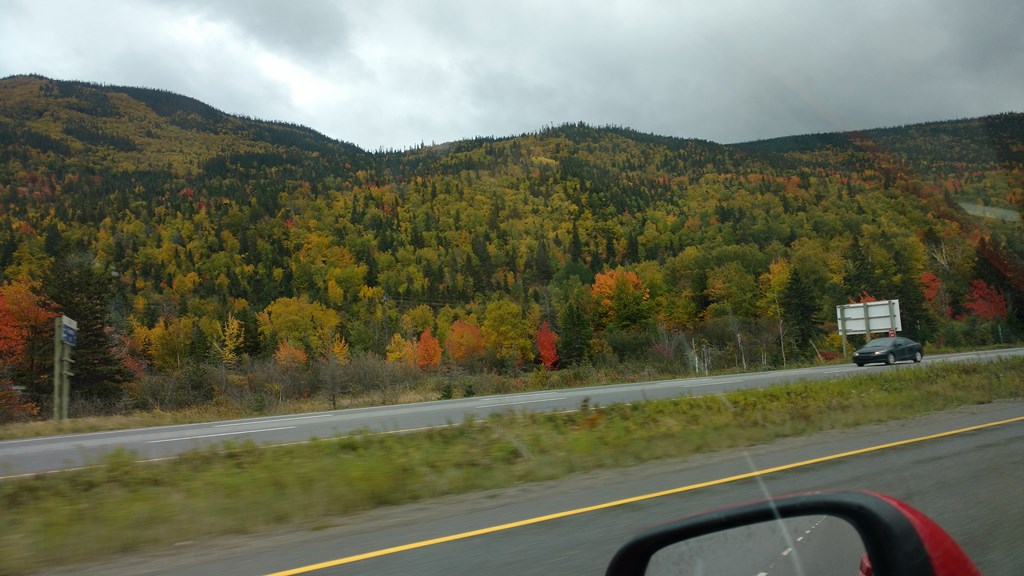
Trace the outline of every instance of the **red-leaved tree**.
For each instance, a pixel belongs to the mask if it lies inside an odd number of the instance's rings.
[[[967,296],[964,305],[970,315],[984,321],[990,321],[1007,317],[1007,309],[1004,297],[996,288],[988,285],[981,279],[977,279],[971,282],[971,289]]]
[[[856,299],[852,298],[850,300],[850,304],[863,303],[867,303],[876,302],[880,300],[865,290],[858,295]]]
[[[949,304],[945,288],[940,278],[932,273],[928,272],[921,275],[920,280],[923,295],[929,307],[942,317],[948,318],[952,318],[952,310]]]
[[[543,322],[536,335],[536,343],[542,364],[546,370],[556,370],[559,358],[556,346],[558,339],[558,335],[551,330],[548,322]]]

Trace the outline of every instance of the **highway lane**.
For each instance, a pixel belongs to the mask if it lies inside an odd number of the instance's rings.
[[[1010,424],[800,467],[597,510],[304,573],[318,576],[352,574],[467,574],[476,573],[515,574],[600,574],[617,547],[631,536],[660,523],[699,512],[779,494],[830,488],[866,489],[886,493],[909,502],[942,524],[965,548],[986,575],[1024,574],[1024,549],[1018,544],[1024,535],[1024,449],[1024,420]],[[1024,402],[995,406],[981,418],[949,415],[923,420],[927,425],[883,426],[846,434],[827,435],[831,440],[809,445],[793,442],[794,450],[734,451],[724,459],[683,464],[660,474],[614,483],[602,489],[583,491],[580,504],[602,502],[706,482],[882,443],[961,428],[966,425],[1024,416]],[[334,548],[333,560],[384,548],[383,543],[396,544],[406,538],[453,533],[442,516],[419,525],[374,532],[350,547],[348,537],[322,543]],[[281,569],[296,568],[315,564],[316,544],[255,558]],[[485,511],[477,522],[504,520],[535,508],[529,502],[507,509]],[[544,513],[564,509],[542,495],[537,498]],[[839,569],[831,573],[857,573],[855,562],[851,570]],[[229,574],[227,565],[217,565],[218,573]],[[284,556],[301,562],[286,565]],[[570,495],[565,498],[567,504],[576,500]]]
[[[350,574],[601,574],[616,549],[632,536],[664,522],[704,511],[784,493],[836,488],[876,490],[903,499],[944,525],[988,576],[1024,574],[1024,481],[1024,400],[969,407],[905,421],[784,440],[765,445],[628,468],[576,475],[562,480],[387,508],[336,519],[334,526],[318,525],[315,529],[181,544],[164,553],[127,557],[109,563],[51,571],[49,575],[166,576],[285,574],[335,575]],[[826,573],[855,574],[857,564],[846,550],[842,565]],[[937,438],[933,435],[997,422],[1002,424]],[[766,552],[780,554],[786,550],[773,541]],[[822,561],[811,552],[804,566]],[[766,574],[782,576],[781,565]],[[896,446],[886,445],[911,439],[918,441]],[[848,454],[874,446],[874,451]],[[759,558],[749,568],[766,564]]]
[[[168,458],[189,450],[232,441],[250,439],[259,444],[282,444],[306,441],[313,437],[326,438],[361,430],[379,433],[393,433],[460,423],[468,417],[483,418],[492,413],[511,410],[547,411],[576,410],[585,399],[593,406],[689,395],[706,395],[747,388],[761,388],[785,382],[822,380],[880,370],[909,369],[915,365],[905,363],[889,367],[880,365],[859,368],[851,364],[753,373],[680,379],[450,400],[217,422],[12,440],[0,442],[0,479],[35,473],[61,470],[94,464],[103,455],[119,447],[133,452],[139,460]],[[1024,354],[1024,348],[976,352],[926,357],[924,363],[990,359]]]

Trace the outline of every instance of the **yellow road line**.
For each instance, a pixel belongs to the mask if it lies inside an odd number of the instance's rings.
[[[867,453],[922,442],[1016,422],[1024,421],[1024,416],[1013,418],[869,447],[821,457],[690,485],[546,515],[461,533],[388,548],[269,574],[266,576],[292,576],[393,554],[401,552],[493,533],[638,502],[756,477]]]

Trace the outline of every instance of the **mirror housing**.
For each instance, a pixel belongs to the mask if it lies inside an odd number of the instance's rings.
[[[650,530],[637,536],[620,548],[605,571],[608,576],[624,576],[643,575],[652,556],[665,547],[700,536],[725,530],[778,519],[819,514],[838,517],[850,523],[861,537],[869,559],[867,566],[872,573],[884,576],[980,576],[980,572],[954,540],[935,522],[906,503],[881,494],[864,491],[823,491],[791,495],[709,512],[685,518]]]

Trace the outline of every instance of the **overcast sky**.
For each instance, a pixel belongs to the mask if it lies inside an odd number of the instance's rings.
[[[791,134],[867,128],[1024,110],[1024,0],[620,0],[362,0],[122,0],[0,0],[0,77],[31,72],[54,78],[159,88],[194,97],[229,113],[302,124],[370,150],[444,142],[477,136],[508,136],[570,121],[627,126],[645,132],[729,143]]]

